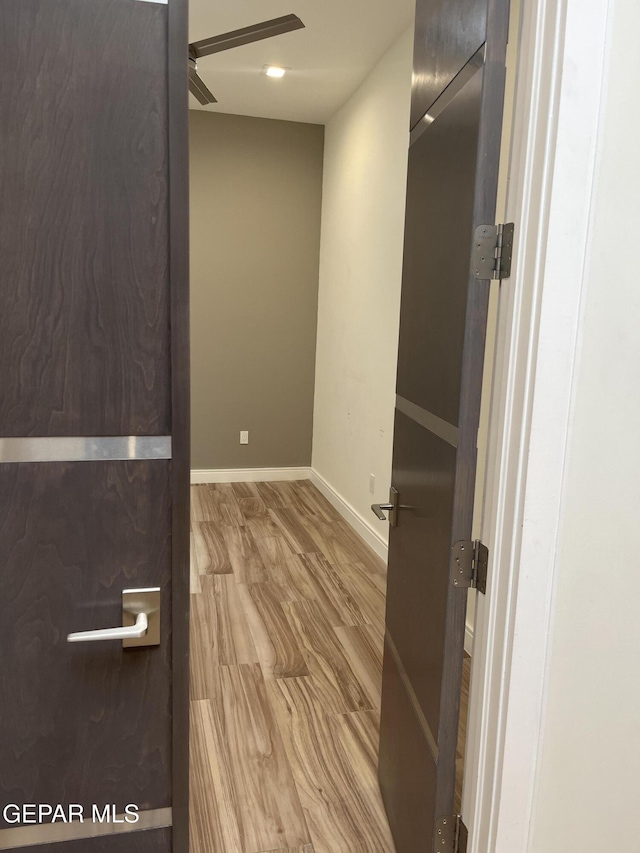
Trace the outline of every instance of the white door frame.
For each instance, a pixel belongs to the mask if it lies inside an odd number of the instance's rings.
[[[609,16],[615,0],[523,0],[520,28],[513,134],[505,219],[517,223],[513,276],[501,285],[495,367],[491,408],[482,537],[490,549],[490,580],[486,598],[478,596],[463,809],[463,817],[470,830],[470,853],[526,853],[529,849],[540,742],[544,726],[546,666],[553,601],[558,520],[562,510],[565,455],[568,438],[595,161],[606,82]]]

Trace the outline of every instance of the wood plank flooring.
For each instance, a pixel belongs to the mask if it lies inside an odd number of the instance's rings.
[[[395,853],[376,778],[386,579],[386,568],[308,480],[291,483],[245,483],[192,486],[191,772],[192,778],[191,853]],[[458,748],[464,749],[463,733]]]

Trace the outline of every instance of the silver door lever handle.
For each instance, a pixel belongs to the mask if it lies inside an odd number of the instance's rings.
[[[398,522],[399,498],[398,491],[393,485],[390,489],[389,503],[383,504],[373,504],[371,507],[377,518],[383,521],[389,520],[390,526],[396,527]],[[384,512],[389,512],[388,519]]]
[[[393,504],[389,503],[387,504],[375,504],[371,505],[371,508],[375,514],[380,520],[385,521],[388,519],[385,515],[385,512],[390,512],[395,508]]]
[[[126,627],[110,628],[71,633],[67,637],[67,642],[91,642],[111,640],[116,640],[139,639],[145,636],[148,631],[148,618],[146,613],[140,611],[137,615],[134,625]]]
[[[157,587],[140,589],[127,589],[122,591],[122,627],[109,628],[69,633],[66,641],[70,643],[83,642],[94,642],[114,640],[121,640],[124,648],[144,646],[155,646],[160,644],[160,621],[161,589]]]

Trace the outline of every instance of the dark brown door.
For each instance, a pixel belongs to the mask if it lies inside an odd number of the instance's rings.
[[[0,12],[0,850],[29,849],[54,853],[187,852],[188,758],[187,720],[188,580],[187,141],[186,3],[182,0],[2,0]],[[68,634],[128,626],[138,623],[139,646],[124,646],[122,639],[68,641]],[[123,614],[123,591],[159,589],[159,604],[129,604]]]
[[[398,853],[428,853],[434,848],[436,820],[454,813],[455,763],[467,591],[453,587],[449,578],[453,544],[471,537],[475,467],[489,282],[476,280],[470,265],[475,226],[494,222],[504,89],[504,66],[508,20],[508,0],[418,0],[406,218],[392,485],[399,491],[398,524],[391,528],[379,776]]]

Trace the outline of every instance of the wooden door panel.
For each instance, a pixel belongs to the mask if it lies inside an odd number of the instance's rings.
[[[394,661],[384,663],[390,678],[383,682],[382,704],[380,781],[385,801],[394,804],[399,816],[389,813],[398,853],[414,853],[424,828],[402,810],[410,792],[438,817],[452,812],[455,774],[455,752],[464,633],[466,590],[452,588],[449,573],[452,547],[457,531],[465,525],[474,488],[460,472],[472,473],[476,455],[468,458],[469,438],[477,426],[476,398],[470,408],[463,386],[469,373],[468,328],[484,327],[485,315],[470,297],[476,287],[486,302],[487,288],[470,277],[470,259],[474,222],[483,72],[473,60],[459,80],[460,88],[454,95],[451,88],[436,105],[421,134],[414,133],[410,156],[403,276],[392,481],[400,496],[399,524],[390,531],[387,606],[387,657],[393,648]],[[405,764],[413,749],[428,763],[437,755],[435,794],[418,775],[427,769]],[[482,375],[484,333],[474,342],[472,375]],[[403,708],[415,718],[395,730],[393,708]],[[394,667],[403,675],[394,679]],[[433,821],[428,830],[432,839]]]
[[[430,0],[417,3],[414,48],[414,62],[411,113],[411,128],[415,125],[464,66],[468,60],[484,43],[486,36],[487,0]]]
[[[135,0],[5,0],[0,5],[0,332],[0,437],[16,437],[0,451],[0,797],[6,803],[52,803],[124,807],[136,803],[149,827],[173,821],[173,828],[111,834],[108,827],[85,826],[88,836],[103,830],[105,837],[81,839],[82,825],[63,842],[50,826],[35,837],[30,827],[0,822],[0,846],[32,844],[34,836],[46,851],[188,851],[188,330],[187,0],[144,2]],[[68,632],[121,626],[123,588],[162,587],[161,646],[123,649],[120,641],[67,644]],[[90,458],[111,459],[113,436],[135,437],[122,452],[129,461],[86,461]],[[154,436],[168,436],[162,461],[150,459]],[[88,444],[61,442],[64,436],[98,437]]]
[[[396,657],[386,640],[384,653],[383,682],[385,686],[386,698],[381,711],[381,735],[379,757],[379,774],[384,803],[392,828],[397,852],[426,853],[431,849],[435,817],[436,779],[436,763],[398,668]],[[416,847],[416,839],[420,839],[420,846]]]
[[[3,0],[0,33],[0,251],[2,262],[0,282],[0,434],[6,436],[169,434],[170,429],[168,239],[167,5],[130,0]]]
[[[171,604],[170,463],[158,461],[0,464],[0,706],[2,718],[0,745],[0,798],[5,803],[78,803],[90,814],[92,804],[116,803],[118,813],[130,802],[145,810],[171,806]],[[122,625],[121,593],[124,588],[162,587],[162,634],[160,647],[123,650],[120,641],[68,644],[67,633]]]
[[[392,481],[399,494],[398,524],[390,530],[384,674],[381,709],[380,782],[398,853],[434,852],[434,823],[438,818],[453,818],[458,723],[467,591],[451,584],[450,573],[452,545],[471,536],[489,282],[476,280],[470,263],[475,227],[494,222],[501,137],[509,0],[417,0],[412,129],[409,161]]]
[[[458,425],[473,219],[474,193],[482,83],[482,72],[478,71],[410,147],[397,383],[397,394],[450,424]]]
[[[438,738],[445,632],[446,604],[449,584],[448,575],[456,459],[456,448],[397,411],[395,425],[394,484],[402,498],[398,524],[390,539],[389,566],[387,593],[387,628],[435,742]]]
[[[170,853],[172,832],[168,827],[163,829],[148,830],[117,835],[110,835],[100,838],[86,839],[34,846],[25,849],[34,853]]]

